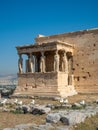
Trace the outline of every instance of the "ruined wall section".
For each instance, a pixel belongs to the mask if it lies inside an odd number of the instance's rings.
[[[58,40],[69,43],[70,44],[74,45],[73,61],[73,65],[74,83],[75,87],[77,91],[82,93],[94,92],[98,92],[98,29],[93,29],[95,30],[87,30],[75,32],[62,34],[58,35],[50,36],[48,37],[36,38],[36,42],[39,44],[46,42],[46,43],[55,40],[53,41]]]
[[[75,41],[76,41],[74,52],[74,63],[73,67],[74,75],[74,81],[76,88],[78,92],[95,92],[97,91],[98,93],[98,66],[97,68],[98,64],[98,32],[96,33],[84,34],[76,37]]]

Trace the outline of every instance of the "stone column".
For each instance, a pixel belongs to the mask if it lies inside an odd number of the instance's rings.
[[[44,52],[41,52],[40,65],[40,72],[45,72],[46,70],[45,59]]]
[[[20,53],[19,56],[18,65],[19,73],[23,73],[23,62],[22,55]]]
[[[67,57],[66,52],[63,53],[62,62],[62,71],[68,73],[68,61]]]
[[[59,71],[59,57],[58,52],[57,50],[54,56],[54,71],[57,72]]]

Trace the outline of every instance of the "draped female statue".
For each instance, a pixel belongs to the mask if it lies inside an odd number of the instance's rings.
[[[54,71],[58,72],[59,70],[59,56],[57,50],[56,53],[54,56]]]
[[[23,71],[23,60],[21,55],[19,55],[18,65],[19,71],[19,73],[22,73]]]
[[[34,65],[33,60],[31,53],[28,59],[29,65],[29,72],[33,72],[34,71],[33,68],[33,63]]]
[[[45,64],[45,59],[44,52],[41,53],[42,55],[40,59],[40,72],[45,72],[46,67]]]
[[[66,53],[64,53],[62,59],[62,70],[63,72],[67,72],[68,70],[68,63]]]

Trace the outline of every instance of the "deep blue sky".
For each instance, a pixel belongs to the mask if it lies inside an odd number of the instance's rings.
[[[0,74],[5,74],[16,73],[18,72],[17,63],[18,58],[16,49],[15,48],[16,46],[21,45],[34,43],[34,39],[38,34],[49,35],[63,33],[73,31],[82,30],[92,28],[97,28],[98,26],[98,0],[0,0]]]

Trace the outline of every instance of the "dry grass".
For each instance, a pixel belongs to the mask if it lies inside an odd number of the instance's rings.
[[[5,112],[0,112],[0,130],[2,130],[4,128],[10,127],[14,127],[15,125],[22,124],[32,123],[37,124],[45,124],[46,121],[45,120],[46,115],[40,115],[24,114],[17,114]],[[72,103],[77,102],[81,100],[85,100],[87,102],[92,102],[96,100],[97,98],[98,100],[98,94],[91,94],[87,95],[83,94],[79,94],[71,97],[68,97],[69,102]],[[87,126],[88,128],[89,124],[92,124],[93,120],[96,120],[96,124],[98,124],[98,115],[95,116],[97,117],[92,117],[92,121],[91,119],[87,119],[87,124],[83,124],[83,123],[77,126],[79,127],[75,128],[73,129],[75,130],[89,130],[87,129],[86,128]],[[36,104],[59,104],[59,102],[58,101],[48,100],[42,100],[36,99]],[[20,99],[18,100],[23,100],[24,105],[25,104],[30,103],[32,99]],[[92,130],[93,130],[92,126],[91,126]],[[86,127],[84,128],[82,127]]]
[[[97,98],[98,100],[98,94],[79,94],[77,95],[73,95],[75,96],[68,97],[69,102],[72,103],[78,102],[82,100],[84,100],[89,103],[91,103],[95,101]]]
[[[11,113],[1,112],[0,115],[0,128],[1,130],[6,127],[14,127],[15,125],[22,124],[32,123],[39,124],[44,124],[45,123],[45,119],[46,115],[43,115],[39,116],[41,115],[36,116],[38,115],[35,116],[31,114],[17,114]]]
[[[95,116],[90,117],[92,118],[87,118],[84,123],[81,123],[74,127],[73,130],[97,130],[96,127],[98,127],[98,114]]]

